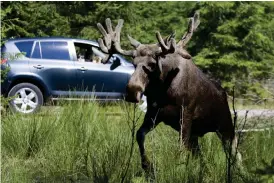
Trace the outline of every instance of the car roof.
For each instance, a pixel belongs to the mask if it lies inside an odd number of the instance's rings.
[[[71,41],[75,41],[83,43],[88,43],[92,44],[96,46],[98,46],[98,45],[97,41],[93,40],[89,40],[85,39],[77,38],[59,37],[34,37],[32,38],[12,38],[5,41],[7,42],[11,42],[24,41],[28,41],[45,40],[58,40]]]
[[[56,40],[54,41],[58,40],[61,41],[59,40],[69,41],[73,41],[81,43],[86,43],[91,44],[95,46],[99,47],[99,46],[98,42],[94,40],[90,40],[78,38],[59,37],[56,37],[52,36],[50,37],[38,37],[26,38],[28,37],[22,38],[12,38],[4,40],[5,44],[7,42],[13,43],[11,42],[27,41],[31,41],[44,40]],[[119,54],[113,54],[116,55],[122,60],[127,63],[131,63],[131,62],[127,60],[122,56]]]

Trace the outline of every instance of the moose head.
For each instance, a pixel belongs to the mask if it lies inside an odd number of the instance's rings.
[[[151,44],[143,44],[128,35],[129,40],[134,49],[132,50],[122,50],[120,43],[120,35],[123,24],[123,19],[118,20],[118,24],[113,32],[112,24],[110,18],[106,19],[106,26],[107,30],[99,23],[97,24],[98,28],[104,37],[104,40],[100,38],[98,41],[99,45],[103,52],[110,55],[114,53],[119,53],[123,55],[130,56],[133,58],[133,63],[136,69],[129,81],[127,87],[127,91],[126,100],[130,102],[136,103],[140,102],[141,94],[146,91],[150,83],[160,82],[164,80],[167,75],[166,72],[175,67],[173,61],[175,57],[179,56],[183,59],[191,59],[191,57],[184,48],[184,47],[190,39],[193,33],[199,25],[199,14],[195,13],[194,17],[190,18],[188,29],[180,41],[176,45],[175,36],[175,32],[163,39],[160,32],[156,32],[156,37],[159,43]]]

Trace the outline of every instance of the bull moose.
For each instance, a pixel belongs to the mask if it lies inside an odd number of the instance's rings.
[[[136,68],[128,83],[126,90],[126,101],[134,103],[139,103],[142,93],[146,94],[148,107],[144,119],[143,123],[137,132],[136,136],[140,151],[142,167],[145,171],[151,169],[152,165],[147,157],[144,146],[145,137],[147,133],[157,126],[161,122],[163,122],[179,132],[181,140],[186,148],[194,152],[199,151],[198,138],[209,132],[216,132],[225,147],[227,147],[228,143],[232,142],[232,148],[234,153],[236,152],[237,140],[227,100],[227,96],[225,91],[218,83],[211,80],[193,63],[191,55],[186,51],[185,47],[200,23],[199,14],[195,13],[193,17],[190,18],[187,31],[179,42],[176,43],[174,33],[163,39],[160,33],[156,32],[158,43],[152,44],[142,44],[128,35],[131,45],[135,48],[132,50],[122,50],[120,43],[120,33],[124,21],[120,19],[114,31],[110,19],[106,19],[106,24],[107,30],[99,23],[97,24],[98,28],[103,35],[103,39],[98,39],[99,45],[103,52],[110,55],[114,53],[119,53],[133,58],[133,63]]]

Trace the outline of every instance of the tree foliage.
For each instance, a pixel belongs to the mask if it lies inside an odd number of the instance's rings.
[[[229,90],[235,85],[240,94],[255,94],[259,96],[265,96],[266,94],[262,87],[262,81],[271,78],[273,79],[274,65],[274,2],[147,2],[119,2],[115,1],[103,2],[82,1],[66,2],[2,2],[1,21],[1,38],[22,37],[51,36],[58,36],[73,37],[89,39],[97,39],[100,35],[96,26],[97,22],[104,23],[105,18],[110,17],[115,24],[120,17],[125,20],[122,35],[122,43],[124,47],[129,48],[129,43],[126,39],[126,34],[129,34],[138,40],[143,43],[152,43],[157,41],[155,33],[158,29],[162,35],[168,35],[176,30],[176,39],[179,40],[183,35],[186,30],[187,24],[187,18],[193,15],[196,10],[200,11],[201,23],[188,46],[189,51],[193,57],[194,62],[206,73],[212,77],[221,81],[223,86]]]
[[[240,92],[245,94],[254,93],[261,95],[265,94],[260,84],[261,80],[273,77],[274,51],[273,33],[274,29],[274,3],[270,2],[224,2],[220,3],[212,2],[203,2],[196,6],[201,11],[202,22],[197,34],[196,39],[192,41],[197,43],[191,48],[193,55],[195,55],[195,62],[206,71],[223,81],[224,86],[231,89],[233,85],[236,85]]]

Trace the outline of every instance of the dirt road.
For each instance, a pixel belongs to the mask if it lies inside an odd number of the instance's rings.
[[[252,109],[250,110],[246,109],[242,109],[240,110],[236,110],[238,115],[239,116],[244,117],[246,113],[247,110],[248,112],[247,118],[248,116],[248,118],[255,117],[274,117],[274,110],[270,109]],[[230,112],[233,114],[233,111]]]

